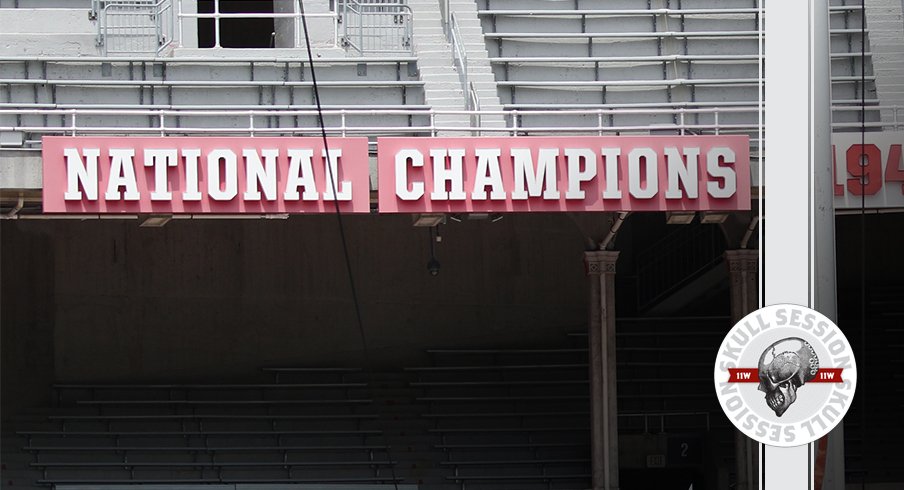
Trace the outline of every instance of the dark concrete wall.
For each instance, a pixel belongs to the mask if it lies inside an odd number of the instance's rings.
[[[19,349],[32,323],[42,323],[38,350],[52,349],[53,356],[43,355],[42,369],[53,368],[57,381],[149,380],[230,378],[252,374],[265,365],[362,365],[361,347],[335,216],[298,216],[287,220],[173,221],[162,228],[139,228],[136,221],[4,221],[3,302],[21,306],[3,319],[5,368],[7,350]],[[421,363],[426,347],[562,342],[564,332],[583,329],[586,312],[586,282],[583,269],[584,234],[569,216],[536,214],[508,216],[498,223],[472,222],[454,223],[441,227],[443,240],[435,248],[442,267],[438,277],[428,275],[429,241],[427,229],[411,227],[411,216],[349,216],[345,218],[352,266],[356,278],[367,337],[375,363],[382,367]],[[6,294],[20,280],[26,287]],[[598,214],[598,226],[606,225]]]
[[[0,411],[4,419],[14,414],[22,408],[42,405],[49,401],[50,387],[54,374],[54,344],[53,340],[54,318],[53,296],[54,292],[54,258],[53,242],[46,234],[34,229],[24,230],[8,220],[0,223],[0,330],[0,384],[3,388]]]

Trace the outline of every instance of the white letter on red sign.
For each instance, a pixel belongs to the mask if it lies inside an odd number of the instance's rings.
[[[210,151],[207,158],[208,172],[208,194],[213,200],[228,201],[234,198],[237,194],[237,158],[234,152],[228,149],[218,149]],[[220,159],[224,161],[225,181],[225,187],[221,189]]]
[[[478,148],[475,152],[477,159],[477,168],[475,173],[474,186],[471,196],[473,200],[487,200],[486,187],[489,186],[492,188],[490,195],[490,200],[504,200],[506,196],[502,180],[499,160],[501,153],[500,149],[496,148],[486,148],[482,149]]]
[[[339,177],[338,162],[342,155],[342,150],[338,148],[330,149],[329,156],[329,162],[326,162],[327,157],[327,153],[326,149],[323,150],[322,155],[325,161],[325,170],[327,178],[327,184],[324,193],[324,200],[351,201],[352,197],[352,183],[349,181],[338,181]]]
[[[632,196],[639,199],[649,199],[654,197],[658,191],[658,164],[656,152],[650,148],[635,148],[629,154],[628,168],[629,186],[629,191]],[[641,160],[643,160],[645,173],[646,187],[641,187]]]
[[[707,182],[707,191],[709,195],[715,198],[728,198],[732,196],[736,193],[736,174],[733,167],[736,160],[735,152],[727,147],[713,147],[707,154],[707,171],[710,176],[724,181],[724,185],[720,185],[719,181],[711,181]],[[732,166],[724,166],[720,165],[720,158],[727,165]]]
[[[182,156],[185,160],[185,182],[186,180],[185,190],[182,197],[183,201],[200,201],[202,198],[199,188],[199,176],[198,169],[200,154],[200,149],[181,149]]]
[[[410,159],[412,167],[423,167],[423,154],[419,151],[415,149],[403,149],[396,154],[395,159],[396,195],[403,200],[412,201],[420,199],[424,193],[424,183],[419,181],[411,182],[409,190],[408,171],[407,167]]]
[[[552,200],[559,199],[559,193],[557,187],[557,167],[556,163],[559,153],[559,149],[539,148],[538,153],[538,160],[536,170],[534,168],[531,150],[522,148],[511,148],[511,154],[514,166],[514,189],[512,193],[512,199],[526,200],[530,197],[538,197],[542,194],[543,198]],[[527,191],[525,191],[525,180],[527,185]]]
[[[84,148],[85,161],[83,161],[76,148],[64,148],[64,155],[66,159],[67,175],[67,190],[64,194],[64,200],[82,200],[82,193],[79,189],[79,183],[80,183],[88,200],[97,200],[97,173],[98,161],[100,150],[97,148]]]
[[[619,166],[618,162],[622,148],[617,147],[615,148],[601,148],[601,154],[605,164],[605,177],[606,187],[603,192],[602,197],[605,199],[622,199],[622,194],[619,187]]]
[[[679,185],[679,181],[683,186],[687,197],[693,199],[698,198],[698,162],[700,149],[695,147],[688,147],[684,148],[684,159],[676,147],[665,147],[665,153],[667,162],[668,182],[668,187],[665,194],[666,199],[680,199],[683,197]]]
[[[168,167],[174,167],[177,165],[178,153],[176,149],[144,149],[144,166],[149,167],[154,167],[154,189],[150,195],[151,200],[168,201],[172,199],[172,195],[169,190],[167,182],[168,174]]]
[[[463,200],[467,198],[463,188],[463,160],[465,153],[465,149],[449,149],[448,152],[444,149],[433,149],[429,151],[432,160],[433,182],[433,190],[430,196],[430,200]],[[447,168],[445,164],[447,154],[451,165]],[[450,182],[450,191],[446,191],[446,182]]]
[[[263,193],[267,200],[276,200],[277,189],[276,161],[279,153],[278,149],[262,149],[261,153],[264,157],[263,165],[257,152],[253,149],[243,149],[243,156],[246,162],[246,190],[243,195],[243,199],[252,201],[261,199],[261,194],[259,187],[263,189]]]
[[[290,161],[286,181],[284,196],[285,201],[296,201],[300,198],[305,201],[315,201],[319,199],[319,193],[316,189],[312,162],[313,154],[313,150],[309,149],[288,149],[287,153]],[[304,191],[299,197],[298,186],[304,186]]]
[[[111,162],[107,190],[104,197],[109,201],[121,200],[119,187],[125,187],[125,192],[122,196],[122,199],[130,201],[140,200],[140,196],[137,185],[133,159],[134,155],[134,149],[110,149]]]
[[[566,192],[566,199],[578,199],[583,200],[585,197],[585,193],[581,188],[581,183],[590,181],[597,175],[597,158],[595,153],[589,149],[583,148],[565,148],[564,152],[567,158],[568,178],[568,188]],[[582,159],[584,163],[583,171],[581,165]]]

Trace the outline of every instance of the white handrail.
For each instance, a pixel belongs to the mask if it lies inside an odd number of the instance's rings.
[[[463,42],[459,24],[455,12],[449,12],[449,20],[448,37],[450,42],[453,56],[453,63],[458,67],[462,88],[462,92],[466,103],[465,108],[474,111],[480,111],[480,103],[478,94],[473,82],[470,80],[467,51]],[[472,126],[479,126],[479,121],[476,125],[472,120]]]
[[[500,135],[622,134],[626,132],[645,133],[653,129],[681,134],[703,134],[738,133],[752,135],[751,145],[758,146],[756,135],[760,128],[755,120],[748,123],[720,123],[726,115],[753,114],[759,110],[755,107],[716,107],[712,108],[670,108],[515,111],[379,109],[366,110],[348,109],[323,110],[327,133],[338,135],[407,135],[414,134],[431,135],[441,131],[473,130]],[[274,135],[317,134],[320,130],[316,110],[221,110],[109,109],[50,109],[17,108],[0,110],[0,118],[15,118],[17,123],[0,125],[0,131],[15,131],[37,136],[48,134],[149,134],[162,135],[207,134],[270,134]],[[98,116],[148,116],[158,125],[93,126],[85,123],[86,118]],[[645,124],[604,124],[605,116],[668,115],[674,118],[674,123],[652,126]],[[866,128],[900,130],[904,125],[904,106],[869,106],[870,110],[893,111],[893,122],[866,122]],[[309,126],[263,127],[255,119],[276,116],[310,116]],[[373,126],[365,119],[355,120],[356,115],[377,117],[404,116],[407,124],[396,126]],[[485,115],[503,116],[508,125],[500,128],[482,127],[473,124],[473,120]],[[473,119],[466,125],[436,125],[436,115],[467,115]],[[247,121],[234,127],[211,126],[210,121],[220,122],[226,117]],[[835,122],[833,128],[842,130],[859,128],[865,124],[858,122]],[[538,116],[543,126],[524,125],[523,117]],[[689,115],[706,115],[707,122],[689,122]],[[45,117],[41,124],[30,124],[22,118]],[[192,118],[212,118],[207,121],[196,121],[194,126],[184,124]],[[48,126],[46,120],[55,120],[53,116],[61,118],[59,126]],[[861,110],[857,107],[837,107],[838,111],[853,112]],[[574,121],[574,116],[587,116],[582,123]],[[553,123],[558,117],[563,122],[557,126]],[[27,144],[36,145],[40,141],[30,140]]]

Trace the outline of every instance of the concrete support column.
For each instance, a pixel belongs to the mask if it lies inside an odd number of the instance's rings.
[[[585,263],[590,286],[588,333],[590,367],[591,401],[592,489],[597,490],[615,490],[619,489],[618,466],[618,432],[617,415],[615,301],[614,289],[615,267],[619,252],[611,251],[585,251]]]
[[[735,324],[746,315],[758,308],[758,294],[759,254],[757,250],[729,250],[724,253],[729,272],[731,312],[731,323]],[[754,490],[758,488],[757,480],[758,454],[758,444],[739,431],[735,431],[735,450],[737,481],[737,490]]]

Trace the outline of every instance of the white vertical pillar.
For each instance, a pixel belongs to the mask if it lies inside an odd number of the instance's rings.
[[[830,315],[834,314],[834,214],[831,198],[831,150],[828,0],[785,2],[770,0],[765,3],[766,141],[765,145],[764,304],[791,303],[813,307]],[[764,447],[761,458],[763,477],[761,488],[765,490],[796,490],[813,488],[814,445],[789,448]]]

